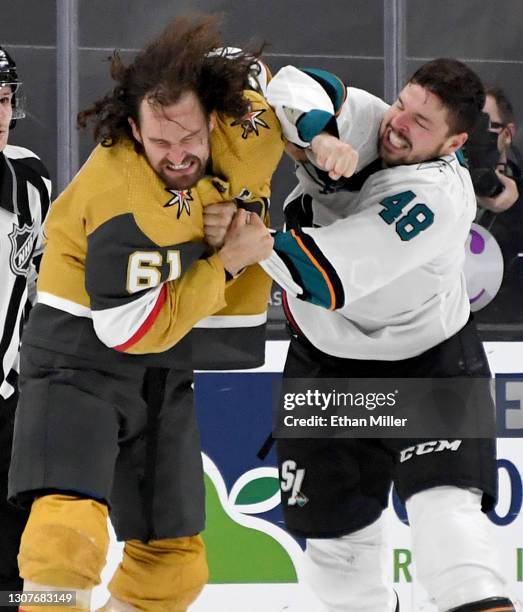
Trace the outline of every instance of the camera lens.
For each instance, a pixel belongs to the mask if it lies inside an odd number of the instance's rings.
[[[476,168],[471,170],[471,177],[476,195],[483,197],[495,197],[503,191],[504,187],[493,169],[487,168]]]

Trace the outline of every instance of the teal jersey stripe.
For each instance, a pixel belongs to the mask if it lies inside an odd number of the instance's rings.
[[[323,276],[306,254],[300,247],[295,238],[288,232],[277,232],[274,236],[274,249],[287,265],[292,264],[295,274],[291,274],[296,283],[297,281],[296,276],[299,275],[300,281],[299,283],[304,291],[304,295],[299,297],[310,303],[329,309],[332,305],[330,292]]]

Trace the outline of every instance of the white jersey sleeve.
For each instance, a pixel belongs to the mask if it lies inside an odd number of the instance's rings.
[[[417,165],[400,166],[379,171],[366,181],[352,214],[326,227],[302,229],[276,233],[273,255],[261,264],[267,272],[293,296],[331,310],[339,310],[352,303],[395,283],[410,272],[423,268],[448,248],[449,242],[464,245],[473,216],[475,204],[468,188],[459,177],[457,158],[453,157]]]
[[[284,135],[289,141],[302,147],[308,147],[314,137],[323,131],[327,131],[353,147],[360,155],[357,171],[377,157],[377,147],[379,126],[388,106],[384,101],[361,89],[345,86],[336,76],[326,71],[315,69],[299,69],[292,66],[286,66],[277,73],[270,82],[267,89],[267,99],[276,112],[281,124]],[[314,159],[309,154],[310,159],[314,164]]]

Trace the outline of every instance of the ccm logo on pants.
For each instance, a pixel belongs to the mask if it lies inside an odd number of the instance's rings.
[[[403,449],[400,453],[400,462],[404,462],[416,455],[422,455],[446,450],[457,451],[462,443],[462,440],[455,440],[451,442],[447,440],[437,440],[435,441],[430,441],[418,444],[414,446]]]

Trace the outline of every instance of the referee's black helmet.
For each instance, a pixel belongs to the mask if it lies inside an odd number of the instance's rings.
[[[21,97],[16,95],[23,82],[19,79],[16,66],[14,60],[4,48],[0,46],[0,87],[7,86],[11,87],[13,94],[12,100],[13,114],[10,129],[14,128],[17,119],[25,118],[25,112],[21,103]]]

